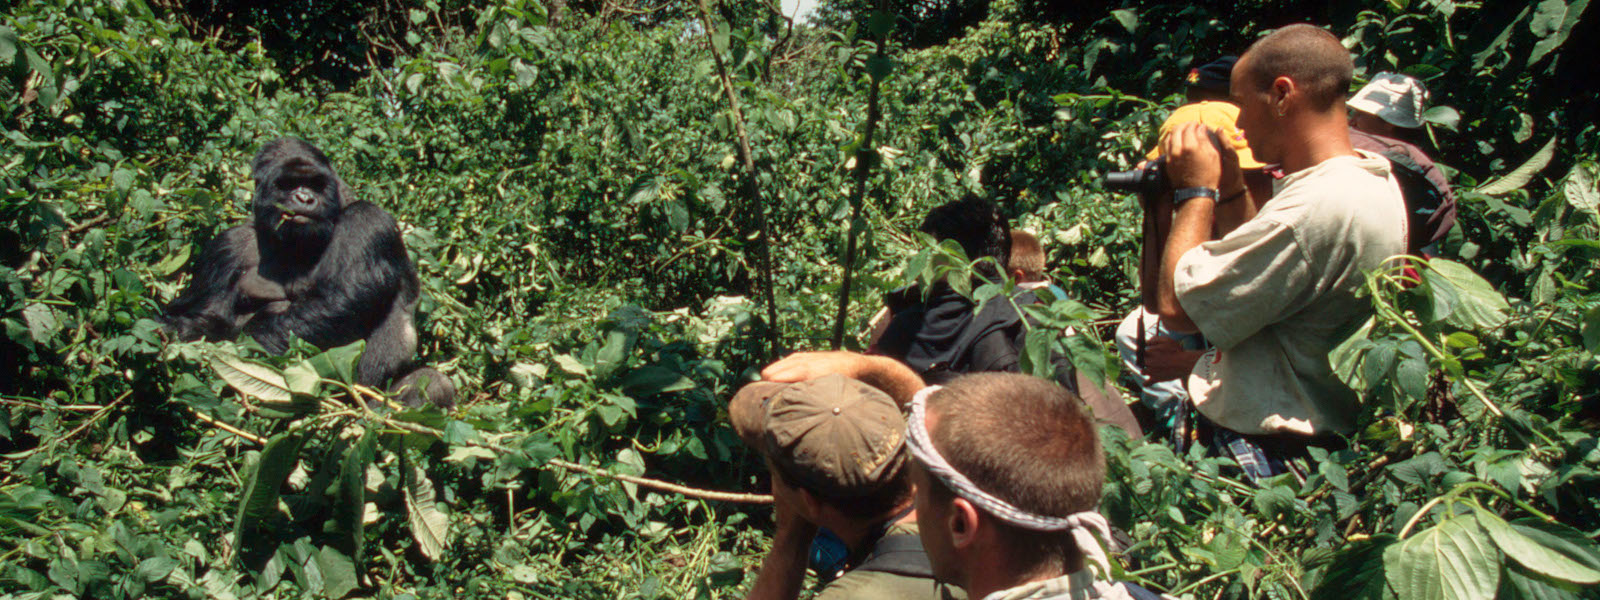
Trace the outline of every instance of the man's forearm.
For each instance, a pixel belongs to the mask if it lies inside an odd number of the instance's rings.
[[[1163,325],[1172,330],[1183,332],[1195,332],[1196,327],[1179,302],[1176,294],[1175,277],[1178,261],[1184,254],[1208,240],[1213,226],[1215,207],[1214,201],[1203,197],[1188,200],[1179,206],[1163,255],[1161,276],[1159,283],[1158,310]]]
[[[774,535],[772,548],[764,558],[756,579],[745,600],[794,600],[798,597],[806,575],[809,545],[816,532],[815,526],[806,525],[790,527],[780,526]]]
[[[909,406],[916,392],[925,387],[924,381],[910,367],[895,359],[882,356],[864,355],[861,367],[856,373],[855,378],[884,392],[903,408]]]
[[[922,379],[904,363],[885,356],[867,355],[845,351],[797,352],[766,367],[762,372],[762,378],[769,381],[790,383],[804,381],[830,374],[838,374],[858,380],[884,392],[903,407],[909,405],[914,394],[924,386]]]
[[[1220,239],[1254,217],[1257,211],[1257,205],[1251,191],[1245,186],[1239,190],[1229,191],[1224,190],[1222,198],[1230,198],[1235,194],[1239,194],[1238,198],[1233,198],[1226,203],[1217,205],[1214,209],[1215,230],[1212,239]]]

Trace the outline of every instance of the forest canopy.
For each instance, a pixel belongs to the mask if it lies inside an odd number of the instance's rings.
[[[1342,451],[1313,450],[1314,473],[1255,485],[1232,472],[1228,461],[1103,429],[1108,474],[1101,510],[1127,538],[1113,575],[1180,598],[1594,598],[1600,576],[1600,136],[1600,63],[1590,56],[1600,23],[1588,0],[1497,1],[825,0],[809,19],[784,16],[777,1],[649,0],[45,0],[9,4],[0,21],[0,454],[0,598],[742,598],[772,537],[765,466],[728,426],[727,399],[770,361],[795,350],[866,347],[869,320],[892,290],[968,272],[916,230],[928,209],[970,194],[993,200],[1013,225],[1043,240],[1047,275],[1064,294],[1039,315],[1058,335],[1029,353],[1065,352],[1088,376],[1127,388],[1110,333],[1139,299],[1140,203],[1100,181],[1143,160],[1193,69],[1292,22],[1329,29],[1353,55],[1357,88],[1381,71],[1413,75],[1432,91],[1418,142],[1445,168],[1459,203],[1459,223],[1414,274],[1374,272],[1363,291],[1377,315],[1329,356],[1336,374],[1362,397],[1361,427]],[[461,390],[453,408],[397,408],[354,381],[359,346],[268,353],[252,340],[175,343],[161,331],[160,309],[178,295],[208,239],[250,217],[251,158],[264,143],[288,135],[321,147],[355,195],[392,213],[420,278],[419,354]],[[1006,282],[963,290],[980,301],[1002,296]]]

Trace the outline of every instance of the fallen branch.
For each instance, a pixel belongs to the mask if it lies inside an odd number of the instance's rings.
[[[69,234],[77,234],[107,222],[111,217],[107,214],[101,214],[69,228],[68,231]]]
[[[762,494],[734,493],[698,489],[658,480],[617,473],[603,469],[574,463],[559,459],[552,459],[546,464],[572,471],[576,471],[595,476],[615,479],[662,491],[670,492],[689,497],[730,502],[762,504],[773,502],[773,496]]]
[[[736,493],[698,489],[660,480],[617,473],[604,469],[579,464],[553,458],[546,462],[546,467],[551,466],[570,471],[575,471],[595,476],[619,480],[654,489],[700,499],[745,503],[771,503],[773,499],[771,495]],[[380,417],[384,424],[408,431],[428,435],[442,439],[443,435],[441,431],[418,424],[398,421],[384,417]],[[518,450],[487,442],[465,442],[466,445],[480,447],[507,454],[520,453]]]
[[[542,468],[552,467],[586,474],[592,476],[613,479],[692,498],[729,502],[759,504],[772,503],[772,495],[724,492],[694,488],[660,480],[617,473],[605,469],[583,465],[560,459],[550,459]],[[198,412],[193,412],[200,420],[217,428],[263,446],[267,440],[257,435],[244,431]],[[394,420],[387,417],[378,417],[385,426],[442,439],[444,432],[418,424]],[[522,451],[487,442],[466,442],[465,445],[484,448],[505,454],[514,454]]]
[[[191,407],[189,409],[192,414],[202,421],[208,423],[214,427],[243,438],[259,445],[265,445],[266,439],[252,433],[242,430],[195,410]]]

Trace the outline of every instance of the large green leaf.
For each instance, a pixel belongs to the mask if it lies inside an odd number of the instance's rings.
[[[1526,64],[1532,66],[1564,43],[1590,0],[1573,0],[1569,3],[1565,0],[1544,0],[1539,5],[1529,25],[1533,33],[1542,38],[1535,46],[1529,56]]]
[[[236,548],[242,548],[254,540],[254,533],[277,512],[280,488],[292,471],[298,459],[299,452],[306,439],[302,432],[292,431],[279,434],[269,439],[253,466],[248,468],[242,479],[245,485],[237,512],[233,531]]]
[[[1600,547],[1591,539],[1582,533],[1568,526],[1556,523],[1551,523],[1532,518],[1516,519],[1510,523],[1511,527],[1521,534],[1593,570],[1600,570]]]
[[[404,492],[410,528],[421,552],[431,560],[437,560],[448,545],[449,518],[436,505],[434,488],[425,471],[419,466],[409,465],[405,472],[405,483]]]
[[[326,598],[339,599],[344,597],[359,587],[358,569],[354,560],[343,553],[332,547],[322,547],[315,558],[323,582],[322,592]]]
[[[20,42],[14,30],[8,27],[0,26],[0,66],[10,66],[14,62]]]
[[[696,386],[692,380],[677,372],[660,366],[648,365],[630,371],[621,378],[620,385],[624,393],[635,398],[644,398],[662,393],[690,390]]]
[[[1600,353],[1600,304],[1584,312],[1581,327],[1581,333],[1585,348],[1592,353]]]
[[[378,440],[380,435],[376,430],[368,429],[357,443],[351,446],[343,459],[335,485],[337,490],[333,513],[327,528],[335,537],[334,544],[359,567],[364,554],[364,528],[366,476],[368,467],[373,464]]]
[[[1384,553],[1385,578],[1399,598],[1410,600],[1492,600],[1498,588],[1501,570],[1501,556],[1492,541],[1475,518],[1451,518],[1386,549]]]
[[[308,358],[309,363],[322,378],[351,383],[356,382],[356,369],[365,348],[365,340],[359,340],[351,344],[327,350]]]
[[[1488,533],[1503,553],[1529,570],[1542,575],[1568,582],[1584,584],[1600,583],[1600,571],[1584,565],[1520,533],[1498,516],[1474,504],[1474,509],[1478,522]]]
[[[1597,187],[1596,167],[1594,163],[1580,163],[1572,167],[1562,187],[1562,191],[1569,204],[1579,210],[1594,215],[1600,215],[1600,187]]]
[[[1545,145],[1525,162],[1511,172],[1500,178],[1479,187],[1476,191],[1483,194],[1492,195],[1503,194],[1520,189],[1528,183],[1534,176],[1548,165],[1554,156],[1555,147],[1558,137],[1552,137]]]
[[[234,355],[221,352],[215,352],[210,355],[209,363],[213,370],[231,387],[242,395],[269,402],[289,402],[292,398],[291,392],[283,375],[271,367],[251,362]]]
[[[1520,565],[1514,563],[1507,565],[1502,580],[1502,585],[1496,600],[1579,600],[1584,589],[1574,584],[1550,580],[1529,571]]]
[[[1434,317],[1464,329],[1483,330],[1492,330],[1505,322],[1509,308],[1507,301],[1494,287],[1468,267],[1459,263],[1443,259],[1431,259],[1422,273],[1433,302]]]

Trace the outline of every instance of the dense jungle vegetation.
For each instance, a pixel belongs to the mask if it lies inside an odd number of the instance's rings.
[[[971,191],[997,199],[1016,224],[1045,238],[1051,276],[1071,295],[1051,311],[1082,334],[1054,342],[1114,380],[1108,330],[1137,300],[1138,202],[1100,187],[1099,176],[1136,162],[1181,94],[1181,74],[1288,22],[1315,21],[1343,36],[1362,77],[1398,70],[1427,80],[1435,95],[1424,143],[1451,172],[1462,220],[1417,287],[1381,272],[1368,285],[1378,316],[1330,358],[1371,407],[1349,450],[1319,454],[1312,478],[1249,486],[1213,460],[1107,432],[1106,514],[1132,538],[1117,575],[1184,598],[1600,598],[1600,529],[1600,66],[1600,16],[1587,0],[1088,1],[1026,0],[834,0],[800,24],[761,1],[621,0],[342,0],[257,3],[232,0],[38,0],[8,3],[0,21],[0,453],[0,598],[739,598],[767,544],[771,510],[762,504],[693,498],[594,473],[594,468],[734,493],[765,493],[764,470],[726,425],[725,400],[764,363],[789,350],[828,348],[839,321],[845,347],[859,347],[884,291],[936,272],[913,228],[928,208]],[[155,319],[207,239],[247,217],[250,157],[263,142],[289,134],[322,146],[360,196],[396,214],[423,282],[421,354],[463,388],[455,410],[366,410],[348,400],[352,348],[269,356],[250,343],[167,343]]]

